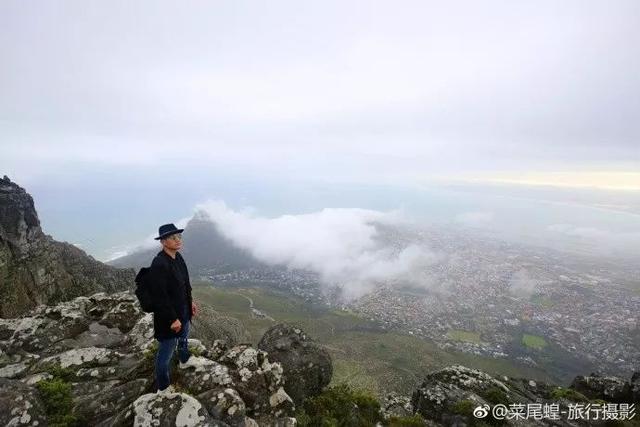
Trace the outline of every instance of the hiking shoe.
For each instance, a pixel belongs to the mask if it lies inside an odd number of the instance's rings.
[[[190,367],[197,367],[198,365],[202,365],[202,361],[201,360],[205,358],[201,357],[197,357],[193,355],[191,355],[187,361],[185,363],[179,362],[178,366],[180,369],[184,369]]]

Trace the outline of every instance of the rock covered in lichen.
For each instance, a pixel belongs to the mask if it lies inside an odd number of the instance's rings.
[[[0,378],[0,409],[0,425],[5,426],[46,426],[47,422],[44,405],[39,396],[36,389],[20,381],[3,378]]]
[[[212,416],[228,423],[231,425],[237,425],[243,422],[246,416],[246,407],[243,400],[235,389],[231,388],[225,388],[221,387],[207,390],[196,397],[205,407]]]
[[[203,357],[192,355],[189,360],[187,367],[179,369],[175,374],[177,377],[177,382],[193,393],[197,394],[212,388],[217,388],[221,386],[230,386],[234,384],[228,367],[217,362]]]
[[[113,421],[113,426],[130,426],[149,427],[153,426],[168,427],[180,426],[185,427],[202,427],[227,426],[227,424],[213,419],[199,401],[188,394],[175,392],[176,393],[149,393],[141,395],[128,406],[126,410]]]
[[[282,388],[283,384],[283,369],[280,363],[269,361],[268,354],[264,351],[256,349],[247,345],[240,345],[232,348],[219,358],[219,362],[231,367],[234,378],[234,386],[242,397],[251,413],[255,415],[273,414],[277,416],[291,415],[295,408],[292,400]],[[274,398],[274,394],[287,397],[282,399]]]
[[[283,369],[280,363],[269,360],[268,353],[245,344],[229,348],[225,340],[215,340],[209,349],[200,339],[190,338],[188,343],[193,355],[182,368],[172,364],[171,380],[187,398],[173,400],[155,396],[154,365],[157,343],[153,337],[152,316],[140,311],[135,296],[128,291],[112,294],[100,293],[80,297],[52,306],[38,306],[22,318],[0,320],[0,399],[7,402],[7,408],[21,419],[38,420],[42,415],[38,387],[43,384],[64,388],[70,403],[70,415],[85,424],[98,426],[131,425],[136,419],[136,412],[146,408],[159,414],[158,423],[170,425],[180,420],[197,425],[203,423],[210,425],[248,426],[257,425],[293,425],[291,419],[296,407],[283,387]],[[30,396],[28,408],[19,409],[19,400],[12,399],[12,388]],[[142,416],[141,423],[150,421]]]
[[[404,417],[413,415],[414,412],[410,397],[394,392],[389,392],[383,398],[381,404],[381,410],[385,418],[388,418],[393,416],[398,417]]]
[[[628,403],[634,400],[632,388],[633,377],[631,382],[625,381],[619,378],[610,376],[603,376],[593,372],[590,376],[577,376],[571,384],[571,388],[581,393],[587,397],[593,399],[598,399],[622,403]]]
[[[330,382],[332,377],[332,360],[328,351],[318,344],[301,329],[295,326],[286,324],[278,324],[267,330],[258,344],[258,348],[267,352],[271,360],[280,362],[284,369],[284,388],[297,405],[301,404],[305,397],[318,395]]]
[[[411,403],[415,411],[427,419],[448,425],[472,421],[471,410],[477,406],[494,404],[498,402],[505,403],[515,403],[524,402],[525,398],[520,394],[513,391],[502,381],[496,379],[484,372],[459,365],[452,365],[428,374],[420,386],[412,395]]]

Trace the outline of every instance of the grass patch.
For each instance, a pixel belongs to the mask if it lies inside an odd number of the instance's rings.
[[[538,350],[540,350],[547,346],[547,343],[544,338],[536,335],[523,334],[522,338],[522,342],[526,347]]]
[[[557,387],[552,390],[551,394],[551,398],[556,400],[561,399],[565,399],[574,402],[589,402],[589,399],[581,393],[575,390],[570,388],[561,387]]]
[[[422,427],[427,425],[424,419],[420,415],[416,414],[417,415],[402,417],[397,417],[393,416],[389,418],[388,423],[388,427]]]
[[[473,343],[480,344],[482,343],[479,333],[461,330],[451,330],[446,334],[449,338],[454,340]]]

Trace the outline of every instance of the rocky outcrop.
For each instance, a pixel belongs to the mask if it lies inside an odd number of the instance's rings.
[[[199,315],[193,318],[190,335],[202,341],[206,346],[210,346],[217,340],[221,340],[232,346],[238,344],[250,342],[250,336],[241,321],[232,317],[222,315],[209,306],[203,305],[198,307]]]
[[[285,372],[295,372],[274,359],[266,351],[243,344],[228,343],[219,339],[208,345],[195,338],[188,339],[192,355],[187,364],[179,368],[175,356],[170,374],[176,391],[155,393],[154,366],[156,343],[153,337],[152,315],[141,312],[133,292],[126,291],[111,294],[101,293],[79,297],[53,306],[39,305],[24,317],[0,320],[0,421],[1,425],[47,424],[52,402],[45,391],[53,388],[57,409],[66,389],[69,396],[69,412],[62,415],[82,425],[103,426],[158,425],[222,426],[295,425],[295,404],[285,389]]]
[[[444,426],[461,425],[474,425],[482,420],[473,414],[477,408],[481,414],[484,407],[490,411],[485,421],[490,424],[517,425],[605,425],[593,419],[580,419],[568,420],[568,405],[589,404],[593,408],[599,405],[615,402],[631,404],[639,401],[628,392],[632,389],[630,383],[613,377],[602,378],[597,376],[577,377],[569,388],[562,387],[528,379],[502,377],[498,379],[484,372],[459,365],[453,365],[428,374],[418,389],[413,393],[410,406],[403,405],[404,410],[410,409],[427,420]],[[525,420],[493,419],[490,410],[497,405],[504,405],[508,408],[513,405],[537,404],[559,404],[559,411],[557,420],[543,419],[537,420],[532,417]],[[385,403],[385,412],[389,412],[402,401],[397,396]],[[633,375],[640,376],[640,372]]]
[[[75,246],[66,242],[58,242],[42,231],[32,197],[21,187],[12,181],[5,175],[0,181],[0,296],[0,317],[15,317],[40,304],[49,304],[101,291],[112,292],[126,289],[134,286],[135,271],[131,269],[118,269],[99,262]]]
[[[579,376],[574,379],[570,387],[581,393],[591,399],[597,399],[615,402],[629,402],[633,400],[632,385],[634,378],[632,378],[632,382],[625,381],[619,378],[610,376],[602,376],[596,373],[592,373],[588,376]],[[640,373],[639,371],[635,375],[637,383],[637,377]]]
[[[297,405],[301,404],[305,397],[318,395],[330,382],[332,377],[332,360],[329,352],[314,341],[298,327],[285,324],[278,324],[267,330],[258,344],[258,348],[267,352],[272,360],[279,362],[285,367],[285,390]]]

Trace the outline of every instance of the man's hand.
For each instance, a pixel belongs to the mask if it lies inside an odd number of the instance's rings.
[[[180,331],[182,325],[179,319],[177,319],[171,324],[170,328],[176,333]]]
[[[197,312],[197,308],[196,304],[192,302],[191,311],[192,309],[192,316],[195,316]]]

